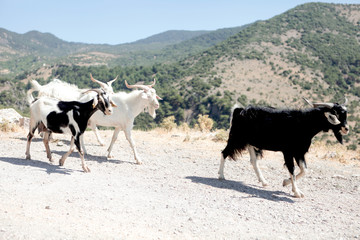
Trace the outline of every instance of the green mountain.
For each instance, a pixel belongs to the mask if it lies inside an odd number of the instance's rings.
[[[230,36],[240,31],[241,28],[236,28],[222,29],[215,31],[168,31],[131,43],[114,45],[102,44],[88,44],[68,42],[62,40],[49,33],[41,33],[36,31],[32,31],[24,34],[19,34],[0,28],[0,47],[2,51],[0,53],[0,74],[8,74],[12,75],[30,71],[38,68],[45,64],[50,65],[57,64],[96,65],[116,66],[149,65],[161,62],[175,62],[186,56],[196,53],[206,48],[226,39]],[[206,39],[206,45],[202,44],[205,41],[200,37],[204,35]],[[178,45],[184,42],[188,42],[186,44]],[[194,47],[188,46],[193,44]]]

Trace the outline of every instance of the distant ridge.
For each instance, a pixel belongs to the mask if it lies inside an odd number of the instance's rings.
[[[130,43],[114,45],[104,44],[90,44],[74,42],[68,42],[60,39],[50,33],[42,33],[38,31],[31,31],[24,34],[19,34],[0,27],[0,47],[2,51],[0,53],[0,73],[13,74],[18,74],[24,71],[33,70],[45,64],[56,64],[97,65],[102,65],[113,66],[120,65],[124,66],[141,65],[150,65],[155,63],[170,62],[174,62],[212,46],[234,34],[240,31],[240,27],[222,29],[214,31],[199,31],[171,30],[161,33]],[[155,59],[154,60],[154,56],[159,56]]]
[[[213,31],[195,31],[175,30],[171,30],[156,34],[147,38],[138,40],[132,43],[133,44],[143,44],[162,43],[168,45],[177,43],[188,40],[195,37],[208,33]]]

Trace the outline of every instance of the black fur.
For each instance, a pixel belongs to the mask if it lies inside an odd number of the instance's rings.
[[[297,164],[302,161],[306,164],[304,155],[310,147],[312,138],[321,131],[328,131],[331,129],[334,133],[338,141],[342,144],[342,136],[340,132],[341,127],[347,126],[346,117],[347,113],[345,108],[336,103],[333,108],[319,107],[306,110],[284,110],[267,107],[256,107],[250,106],[245,109],[239,108],[234,109],[232,118],[230,131],[227,145],[222,152],[224,158],[229,157],[235,160],[237,154],[241,154],[242,151],[246,149],[248,145],[254,146],[260,154],[262,150],[279,151],[283,152],[285,163],[290,173],[294,174],[294,164],[293,159],[295,158]],[[342,124],[336,125],[330,124],[324,114],[326,111],[337,116]]]

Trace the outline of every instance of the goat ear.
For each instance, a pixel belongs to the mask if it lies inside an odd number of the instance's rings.
[[[97,103],[98,105],[98,100],[96,96],[93,100],[94,100],[92,105],[94,109],[95,107],[96,109]]]
[[[110,99],[110,103],[112,107],[117,107],[117,105],[111,100]]]
[[[334,124],[332,125],[337,125],[341,123],[336,116],[328,112],[325,112],[324,114],[326,117],[329,123]]]
[[[156,94],[156,98],[159,100],[164,100],[162,98],[157,95]]]

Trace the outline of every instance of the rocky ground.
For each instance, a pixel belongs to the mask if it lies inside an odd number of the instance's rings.
[[[237,162],[227,161],[225,167],[225,180],[221,181],[217,179],[220,156],[220,151],[225,147],[225,142],[213,142],[211,134],[196,132],[165,132],[160,129],[148,132],[134,131],[134,136],[143,165],[136,165],[130,148],[124,136],[120,134],[113,150],[114,160],[105,158],[106,147],[99,146],[91,132],[85,132],[88,154],[85,158],[92,173],[83,173],[78,155],[76,151],[66,160],[64,168],[48,162],[43,144],[40,138],[35,138],[31,147],[32,160],[25,160],[26,132],[5,133],[0,131],[0,239],[219,239],[360,239],[360,159],[359,152],[346,151],[342,146],[326,147],[316,143],[307,155],[308,171],[305,177],[298,182],[299,187],[305,195],[301,200],[293,197],[290,186],[282,187],[282,180],[288,177],[288,172],[283,166],[282,154],[266,152],[264,158],[259,162],[264,175],[270,185],[264,188],[258,183],[246,152]],[[69,136],[56,135],[55,139],[60,139],[63,144],[51,143],[51,148],[56,161],[68,150]],[[108,130],[100,132],[108,145],[112,132]]]

